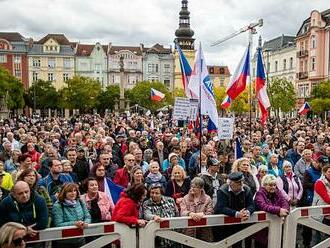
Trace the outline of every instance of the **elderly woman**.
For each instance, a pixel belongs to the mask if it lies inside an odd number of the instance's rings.
[[[200,221],[205,215],[209,215],[213,214],[213,203],[211,197],[206,194],[204,190],[204,180],[199,177],[195,177],[191,182],[191,187],[188,194],[184,196],[182,200],[180,204],[181,211],[180,209],[181,216],[187,216],[191,217],[195,221]],[[208,228],[198,228],[196,229],[188,229],[184,230],[184,234],[200,239],[211,242],[213,240],[212,235],[212,230]]]
[[[283,164],[283,175],[279,177],[277,177],[277,186],[280,191],[281,191],[285,198],[289,203],[291,208],[295,208],[300,200],[302,196],[303,192],[303,187],[301,181],[298,176],[296,176],[292,169],[292,164],[288,161],[284,161]]]
[[[164,218],[169,218],[179,216],[179,213],[175,201],[170,197],[162,196],[163,188],[162,184],[158,183],[153,183],[148,187],[150,198],[143,203],[142,211],[143,213],[144,219],[148,221],[153,220],[159,222]],[[170,247],[174,247],[174,245],[171,241],[157,237],[155,241],[155,247],[164,248]]]
[[[111,220],[111,214],[114,208],[114,204],[112,200],[106,193],[99,191],[99,189],[98,184],[96,179],[92,177],[91,177],[87,179],[87,193],[81,196],[81,200],[86,203],[87,209],[88,209],[91,216],[91,219],[92,223],[97,223]]]
[[[186,194],[188,194],[190,187],[190,180],[186,175],[185,171],[184,170],[181,166],[174,166],[172,170],[172,173],[171,178],[167,183],[165,193],[165,195],[171,197],[175,200],[177,205],[180,206],[180,204],[183,198]]]
[[[260,186],[262,183],[262,181],[263,177],[267,175],[268,173],[268,166],[264,165],[260,165],[258,169],[257,170],[258,172],[256,176],[258,180]]]
[[[251,170],[250,161],[248,158],[241,158],[234,161],[232,168],[232,172],[242,172],[244,176],[244,184],[245,184],[250,187],[252,194],[255,195],[259,188],[259,183],[256,177],[252,174]]]
[[[25,248],[26,246],[25,239],[27,234],[27,230],[25,226],[21,224],[13,222],[9,222],[5,224],[0,228],[0,247],[3,248]]]
[[[276,185],[277,181],[276,177],[273,175],[265,175],[262,180],[262,186],[256,194],[255,199],[255,205],[258,210],[267,212],[273,214],[275,214],[281,217],[286,217],[289,212],[289,205],[280,190],[278,190]],[[268,235],[265,229],[256,234],[256,247],[261,248],[267,248],[267,239]]]
[[[91,221],[91,217],[85,203],[81,200],[77,184],[73,183],[66,183],[62,188],[60,192],[58,197],[58,201],[54,205],[52,211],[53,218],[53,222],[55,227],[59,227],[70,226],[75,225],[77,228],[82,229],[86,228]],[[70,239],[58,241],[59,247],[68,247],[77,248],[82,246],[86,243],[84,238],[73,238],[75,239]]]

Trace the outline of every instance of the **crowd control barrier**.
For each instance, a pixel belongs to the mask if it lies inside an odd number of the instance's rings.
[[[36,236],[28,240],[28,243],[41,242],[74,238],[82,237],[95,236],[102,236],[83,246],[85,248],[92,248],[101,247],[111,243],[116,240],[120,239],[121,248],[136,248],[136,228],[131,228],[127,225],[114,222],[104,222],[106,223],[89,224],[87,228],[83,229],[79,229],[75,226],[63,227],[49,228],[38,232]]]
[[[330,235],[330,227],[315,219],[326,216],[330,216],[330,205],[326,205],[324,206],[318,206],[297,208],[290,212],[289,216],[286,219],[284,227],[283,248],[292,248],[296,247],[297,233],[297,225],[300,224],[306,226],[323,233]],[[327,239],[316,245],[312,248],[330,248],[330,238]]]
[[[180,217],[164,219],[159,224],[154,221],[149,222],[145,227],[139,229],[139,248],[155,248],[155,237],[157,236],[196,248],[202,247],[206,248],[213,247],[228,247],[267,227],[269,228],[268,241],[268,248],[281,248],[282,226],[282,219],[276,216],[263,212],[256,212],[246,221],[241,221],[241,219],[222,215],[209,215],[197,222],[188,217]],[[247,223],[251,224],[246,228],[218,242],[211,243],[194,238],[175,231],[172,229],[183,229],[201,227],[219,226],[237,224],[247,224]]]

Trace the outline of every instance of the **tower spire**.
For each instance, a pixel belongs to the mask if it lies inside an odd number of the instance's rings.
[[[194,32],[190,27],[190,13],[188,10],[188,1],[186,0],[182,0],[181,3],[182,3],[181,10],[179,13],[179,27],[175,32],[175,37],[176,35],[175,42],[176,42],[180,45],[181,49],[186,50],[194,50],[194,41],[195,39],[193,38]]]

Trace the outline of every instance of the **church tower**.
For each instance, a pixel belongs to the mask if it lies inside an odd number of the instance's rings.
[[[190,27],[190,13],[188,10],[188,0],[182,0],[181,3],[182,3],[181,10],[179,13],[179,28],[175,32],[175,38],[174,42],[180,45],[180,47],[185,55],[191,67],[193,67],[194,60],[195,56],[194,43],[195,39],[193,38],[194,32]],[[180,63],[178,54],[175,49],[175,73],[174,88],[178,88],[183,89],[182,81]]]

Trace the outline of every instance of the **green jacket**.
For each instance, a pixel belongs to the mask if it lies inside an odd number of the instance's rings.
[[[80,200],[77,200],[77,202],[75,206],[70,206],[63,202],[63,203],[58,201],[54,203],[52,210],[53,222],[55,227],[61,227],[75,225],[76,220],[77,221],[83,221],[87,223],[91,223],[91,217],[87,208],[84,202]]]

